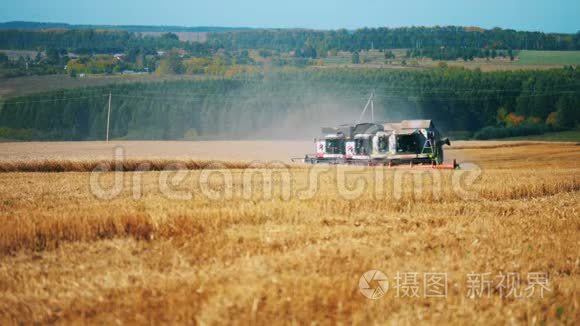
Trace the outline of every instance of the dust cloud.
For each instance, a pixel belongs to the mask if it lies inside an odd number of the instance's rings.
[[[357,97],[347,97],[339,95],[323,94],[300,99],[301,103],[291,104],[288,109],[270,108],[274,112],[278,112],[270,120],[247,135],[244,139],[277,140],[310,140],[321,135],[321,128],[355,123],[359,122],[372,122],[371,106],[369,105],[365,113],[361,116],[362,111],[367,103],[369,95],[363,94]],[[387,101],[377,95],[374,100],[374,122],[380,123],[387,122],[398,122],[404,119],[426,119],[430,118],[422,115],[421,110],[414,106],[396,101]]]

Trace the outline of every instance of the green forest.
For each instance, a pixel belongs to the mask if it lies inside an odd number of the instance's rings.
[[[0,103],[0,139],[91,140],[104,138],[109,94],[111,98],[111,137],[123,139],[185,139],[310,137],[318,132],[320,125],[353,122],[370,93],[374,90],[377,119],[431,118],[445,132],[456,137],[486,139],[528,135],[576,128],[580,120],[580,73],[577,66],[546,70],[483,71],[453,67],[442,61],[427,69],[418,65],[421,59],[472,61],[476,58],[486,58],[485,63],[501,57],[504,62],[513,62],[522,50],[563,51],[580,50],[580,34],[562,34],[451,26],[395,28],[366,28],[354,30],[254,29],[197,28],[189,29],[156,28],[164,33],[155,37],[138,34],[147,27],[129,26],[95,28],[90,26],[59,26],[17,23],[0,28],[0,50],[34,50],[35,57],[10,57],[0,52],[0,75],[4,78],[51,74],[66,74],[75,78],[84,78],[88,75],[154,74],[158,77],[189,75],[200,79],[113,84],[106,86],[68,89],[15,98],[4,98]],[[323,67],[325,57],[338,55],[340,51],[356,68]],[[410,69],[370,69],[363,65],[371,53],[378,54],[378,62]],[[173,31],[206,32],[206,42],[182,41]]]
[[[443,68],[427,70],[395,70],[347,69],[293,70],[231,78],[122,84],[103,87],[79,88],[6,99],[0,105],[0,139],[89,140],[104,139],[109,94],[111,94],[111,137],[121,139],[205,139],[228,138],[307,138],[316,136],[321,124],[350,123],[359,114],[371,91],[375,91],[375,114],[379,120],[399,120],[405,118],[430,118],[447,134],[483,139],[505,137],[504,132],[514,136],[575,128],[580,121],[580,70],[571,67],[565,69],[485,72],[474,70]]]
[[[57,74],[68,74],[73,77],[82,74],[119,74],[125,72],[156,73],[160,75],[183,74],[233,75],[240,71],[257,70],[251,67],[231,67],[238,65],[261,66],[265,61],[275,66],[291,66],[302,67],[321,64],[321,58],[336,57],[339,52],[346,52],[352,55],[352,64],[365,64],[358,54],[373,49],[384,53],[383,63],[392,64],[395,58],[393,51],[405,51],[395,62],[403,66],[427,58],[434,60],[455,60],[472,61],[476,58],[485,58],[488,62],[500,57],[515,62],[520,51],[563,51],[580,50],[580,34],[561,34],[517,31],[497,28],[488,30],[474,27],[447,26],[443,27],[367,28],[351,30],[257,29],[196,28],[182,29],[171,27],[151,28],[156,31],[192,31],[205,30],[206,42],[182,41],[176,33],[164,32],[155,36],[143,34],[135,31],[145,31],[145,27],[118,26],[116,30],[110,26],[100,29],[74,25],[64,26],[36,23],[12,23],[0,29],[0,77],[7,78],[22,76]],[[37,52],[34,57],[20,56],[9,60],[2,50],[24,50]],[[248,56],[249,50],[258,53],[252,58]]]
[[[80,54],[103,54],[122,53],[130,49],[138,48],[156,50],[166,50],[174,48],[183,48],[194,54],[207,54],[207,45],[201,43],[191,42],[181,42],[174,33],[165,33],[161,37],[143,36],[132,32],[113,30],[76,29],[26,30],[6,29],[4,30],[0,29],[0,49],[37,50],[44,50],[53,48],[62,49]]]
[[[40,22],[20,21],[0,22],[0,29],[36,30],[49,29],[64,29],[85,30],[89,29],[96,30],[116,30],[132,32],[169,32],[173,33],[180,32],[220,32],[242,30],[247,30],[250,28],[238,27],[214,27],[204,26],[190,27],[178,26],[156,25],[100,25],[78,24]]]
[[[173,47],[190,48],[195,51],[204,50],[206,46],[212,49],[238,50],[243,49],[265,49],[281,51],[292,51],[297,50],[320,53],[332,50],[356,51],[372,49],[388,49],[407,48],[414,49],[447,47],[445,48],[544,50],[580,50],[580,32],[575,34],[563,34],[519,31],[496,28],[488,30],[474,27],[446,26],[440,27],[369,28],[350,31],[345,29],[324,31],[297,29],[256,29],[209,32],[207,44],[203,45],[193,42],[181,42],[176,39],[144,36],[124,30],[96,29],[50,29],[44,30],[0,29],[0,49],[36,50],[50,47],[62,48],[81,53],[108,53],[123,52],[126,48],[143,47],[152,47],[158,49],[168,49]]]
[[[444,27],[414,27],[392,28],[366,28],[349,31],[344,29],[328,31],[302,30],[292,29],[235,31],[223,33],[212,33],[209,41],[212,46],[228,49],[251,48],[259,48],[285,51],[306,48],[311,48],[320,53],[332,49],[350,51],[374,49],[421,48],[432,48],[437,47],[482,49],[480,48],[499,49],[558,50],[575,50],[580,49],[580,32],[573,34],[554,34],[538,32],[527,32],[496,28],[489,30],[456,26],[446,26]]]

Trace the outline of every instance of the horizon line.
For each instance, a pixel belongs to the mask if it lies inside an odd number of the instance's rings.
[[[193,28],[214,28],[237,29],[260,30],[300,30],[323,31],[334,31],[341,30],[354,31],[362,29],[372,29],[385,28],[389,29],[412,28],[458,27],[469,28],[479,28],[487,31],[497,29],[506,30],[510,30],[518,32],[526,32],[550,34],[565,34],[572,35],[580,33],[580,29],[576,32],[547,32],[543,30],[526,30],[496,26],[489,28],[473,25],[455,25],[451,24],[447,25],[408,25],[388,26],[384,25],[380,26],[366,26],[351,28],[342,27],[340,28],[322,28],[300,27],[262,27],[238,26],[216,25],[174,25],[152,24],[105,24],[83,23],[72,23],[52,21],[39,21],[17,20],[10,20],[8,21],[0,21],[0,25],[4,24],[17,23],[53,24],[67,25],[73,27],[77,26],[90,27],[152,27],[163,28],[163,27],[188,29]]]

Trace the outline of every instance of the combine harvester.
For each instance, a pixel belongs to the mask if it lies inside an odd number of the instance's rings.
[[[341,125],[337,127],[322,128],[323,139],[315,139],[316,151],[315,155],[309,154],[299,161],[311,164],[338,164],[401,167],[445,169],[455,169],[459,167],[454,159],[451,163],[444,163],[444,156],[443,145],[450,145],[449,139],[443,138],[431,120],[404,120],[398,123],[358,123],[351,125]],[[363,117],[370,103],[372,120],[374,121],[374,111],[373,96],[372,94],[359,119]]]

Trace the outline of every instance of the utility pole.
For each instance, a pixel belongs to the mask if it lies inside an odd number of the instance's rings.
[[[371,121],[373,124],[375,120],[374,117],[374,90],[371,95]]]
[[[374,122],[374,91],[373,91],[366,104],[357,121],[357,124],[361,122],[370,104],[371,108],[371,114],[372,122]]]
[[[106,142],[110,141],[109,140],[109,134],[110,122],[111,104],[111,96],[112,98],[111,92],[109,93],[108,104],[107,122],[106,129]]]

